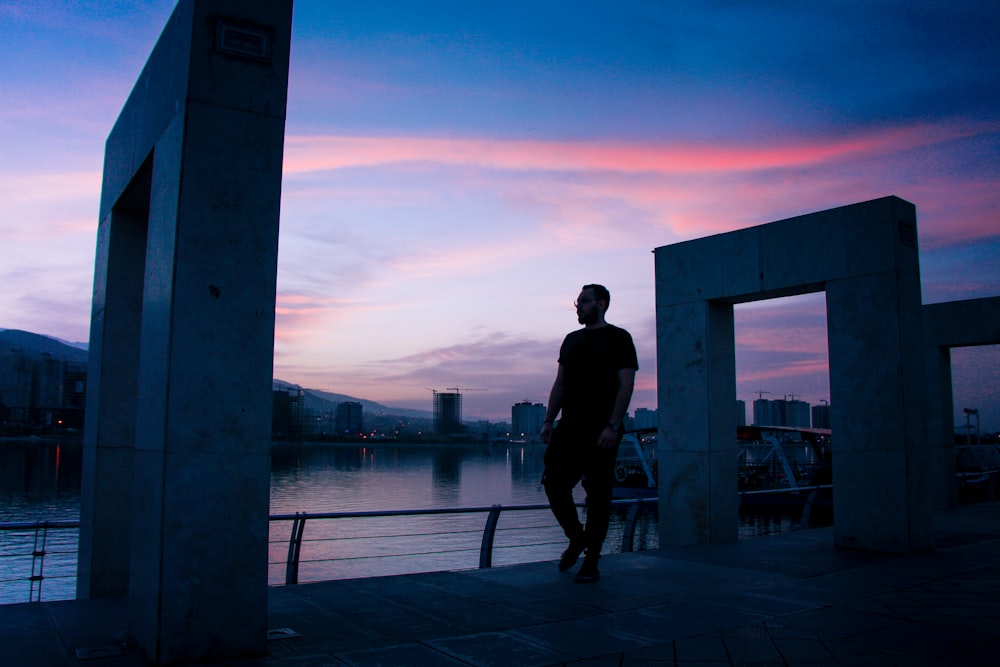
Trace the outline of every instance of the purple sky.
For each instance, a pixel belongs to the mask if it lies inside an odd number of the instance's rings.
[[[924,303],[1000,295],[1000,48],[1000,4],[976,2],[580,2],[295,2],[279,262],[275,373],[282,380],[402,406],[431,409],[430,388],[478,388],[465,396],[465,415],[509,419],[512,402],[546,400],[561,336],[576,326],[571,303],[584,282],[604,282],[613,294],[609,320],[633,331],[642,364],[633,407],[655,407],[654,247],[893,194],[917,205]],[[104,141],[174,4],[167,0],[89,2],[6,0],[0,2],[0,143],[0,325],[84,342],[88,327]],[[737,307],[738,396],[749,402],[761,391],[817,403],[829,398],[822,294]],[[956,409],[980,407],[983,429],[1000,429],[1000,349],[993,346],[954,351]]]

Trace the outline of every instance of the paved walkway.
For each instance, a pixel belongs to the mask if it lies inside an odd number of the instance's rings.
[[[223,663],[233,667],[448,666],[489,666],[578,665],[582,666],[845,665],[1000,665],[1000,503],[986,503],[943,510],[936,518],[936,548],[931,552],[901,556],[882,556],[834,549],[832,528],[799,531],[728,545],[710,545],[608,556],[601,561],[602,580],[593,585],[576,584],[552,562],[452,573],[438,573],[320,583],[270,589],[269,607],[272,632],[268,658]],[[12,667],[131,667],[145,664],[136,650],[123,646],[126,606],[120,601],[86,600],[0,606],[0,665]]]

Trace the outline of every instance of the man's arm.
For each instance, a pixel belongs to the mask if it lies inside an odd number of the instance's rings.
[[[551,389],[547,406],[545,420],[540,435],[543,442],[548,444],[552,431],[554,422],[560,411],[563,398],[564,377],[562,364],[559,364],[555,380]]]
[[[616,444],[622,421],[626,415],[633,391],[636,369],[630,368],[623,368],[618,371],[619,386],[617,391],[613,408],[609,421],[598,440],[598,446],[605,447],[611,447]]]

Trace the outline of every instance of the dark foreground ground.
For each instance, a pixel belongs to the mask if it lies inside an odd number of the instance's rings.
[[[592,585],[574,584],[572,573],[558,573],[555,561],[482,570],[340,581],[269,589],[269,627],[273,629],[267,658],[217,663],[234,667],[437,666],[498,666],[585,665],[589,666],[724,665],[1000,665],[1000,502],[958,506],[939,513],[935,519],[936,545],[932,551],[902,556],[882,556],[835,549],[832,528],[798,531],[727,545],[710,545],[607,556],[601,562],[602,580]],[[146,664],[139,652],[120,642],[128,623],[124,601],[83,600],[0,606],[0,665],[7,667],[131,667]]]

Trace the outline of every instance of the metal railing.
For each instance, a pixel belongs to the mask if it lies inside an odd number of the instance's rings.
[[[476,529],[479,568],[493,567],[497,534],[504,529],[499,526],[502,513],[544,512],[547,520],[545,524],[523,525],[505,529],[514,532],[535,531],[540,528],[558,530],[546,504],[531,505],[372,511],[278,514],[269,517],[272,527],[284,522],[292,522],[288,539],[270,539],[268,544],[281,550],[285,555],[281,561],[269,561],[268,566],[282,566],[285,574],[276,585],[294,585],[300,582],[300,568],[303,562],[303,544],[341,543],[413,538],[438,539],[445,543],[441,550],[429,553],[448,554],[452,566],[440,569],[472,569],[472,563],[456,565],[455,555],[465,549],[449,546],[446,538],[454,535],[452,530],[437,536],[433,533],[411,533],[383,535],[336,533],[306,538],[306,526],[356,519],[366,520],[410,518],[440,515],[464,516],[486,514],[482,530]],[[52,580],[76,580],[77,535],[63,534],[58,551],[47,547],[51,531],[79,530],[79,521],[61,521],[15,522],[0,523],[0,537],[19,540],[31,548],[27,551],[4,549],[0,554],[0,588],[22,581],[29,585],[28,603],[41,601],[43,581]],[[646,505],[656,505],[656,498],[613,500],[613,506],[627,510],[623,520],[620,548],[621,552],[631,552],[635,547],[636,527]],[[373,553],[356,556],[342,556],[330,551],[322,557],[307,560],[311,565],[336,563],[361,558],[399,558],[410,559],[428,555],[428,551],[395,553],[373,547]],[[45,558],[54,554],[64,558],[72,556],[73,565],[53,574],[45,574]],[[561,532],[558,541],[522,542],[502,547],[508,549],[535,547],[545,551],[548,546],[562,543]],[[22,562],[30,560],[30,566],[10,567],[5,564],[18,559]],[[329,575],[326,579],[343,578]]]
[[[804,501],[798,523],[797,528],[804,529],[809,527],[814,504],[821,492],[832,492],[833,485],[813,485],[790,488],[764,489],[738,492],[741,498],[750,498],[780,495],[785,496],[791,494],[804,497]]]
[[[12,582],[23,581],[28,583],[28,602],[39,602],[42,597],[43,582],[48,579],[63,580],[76,578],[75,566],[69,574],[58,571],[54,574],[45,575],[45,558],[49,556],[76,561],[77,541],[75,537],[57,540],[55,544],[50,546],[49,539],[49,531],[78,530],[80,521],[70,520],[58,521],[12,522],[0,523],[0,532],[5,538],[17,540],[25,544],[30,544],[30,550],[26,552],[0,553],[0,587],[5,587]],[[11,565],[18,559],[22,561],[29,559],[30,565],[23,565],[20,569],[15,565]]]
[[[542,512],[548,519],[548,523],[506,528],[510,532],[536,532],[541,529],[557,530],[546,504],[531,505],[377,511],[278,514],[268,517],[272,525],[291,522],[290,535],[269,540],[269,549],[284,554],[282,560],[268,562],[269,571],[273,566],[284,568],[283,576],[268,577],[276,585],[294,585],[300,582],[300,567],[304,561],[312,565],[344,562],[366,559],[411,559],[438,554],[449,554],[454,565],[457,552],[473,550],[445,545],[438,551],[389,553],[377,548],[361,555],[337,555],[303,560],[303,544],[361,542],[435,536],[431,533],[385,534],[336,534],[306,538],[306,526],[355,519],[370,520],[445,515],[486,515],[482,529],[474,529],[478,542],[478,568],[492,568],[502,513]],[[15,547],[0,548],[0,592],[19,582],[24,582],[28,590],[27,602],[42,601],[43,583],[54,581],[66,586],[70,599],[75,589],[78,538],[79,521],[0,522],[0,537],[6,542],[14,541]],[[612,501],[614,506],[627,509],[621,523],[620,552],[630,552],[635,548],[637,527],[647,505],[657,505],[657,498],[639,498]],[[810,525],[810,514],[818,492],[830,492],[832,485],[740,491],[738,496],[750,498],[793,492],[806,496],[799,519],[793,527],[804,528]],[[1000,485],[1000,470],[957,473],[960,483],[979,483],[989,485],[985,498],[996,498],[995,486]],[[509,544],[501,548],[512,550],[535,547],[547,553],[538,559],[554,558],[563,542],[561,533],[551,541]],[[472,569],[475,557],[471,555],[463,564],[438,569]],[[0,597],[0,604],[19,601],[7,595]],[[346,577],[336,574],[310,580],[317,581]],[[46,567],[46,557],[57,560],[54,567]],[[455,532],[439,533],[442,538],[451,537]],[[511,562],[530,562],[529,558]]]
[[[282,514],[270,516],[272,522],[292,522],[287,545],[287,555],[283,562],[285,568],[284,585],[294,585],[300,582],[300,566],[303,561],[302,550],[307,522],[338,520],[445,515],[457,516],[475,514],[487,514],[478,543],[478,565],[480,569],[492,567],[499,522],[502,512],[550,512],[547,504],[456,508],[444,508],[409,510]],[[628,508],[622,526],[621,552],[630,552],[634,550],[636,526],[643,506],[657,504],[657,498],[613,500],[613,506]],[[468,549],[444,546],[441,550],[405,553],[381,553],[356,556],[309,559],[310,563],[329,563],[354,559],[406,557],[426,556],[447,553],[451,554]],[[426,532],[400,535],[383,535],[372,538],[362,536],[342,535],[322,536],[315,539],[316,543],[363,539],[427,537]],[[542,547],[556,542],[537,542],[513,544],[505,548]],[[539,526],[514,526],[511,531],[536,530]],[[281,565],[273,561],[269,565]],[[470,570],[473,560],[468,561]]]

